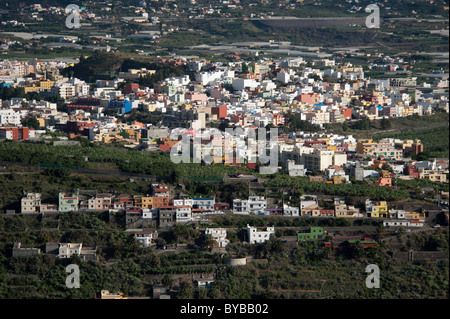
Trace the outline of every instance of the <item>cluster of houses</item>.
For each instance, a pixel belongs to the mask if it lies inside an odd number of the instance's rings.
[[[42,96],[57,94],[67,101],[67,112],[58,111],[55,103],[44,101],[29,101],[24,98],[12,98],[1,103],[4,108],[0,109],[0,137],[12,140],[37,140],[45,138],[46,131],[58,131],[67,133],[70,138],[84,136],[90,140],[105,143],[126,142],[128,147],[149,151],[169,151],[180,146],[179,135],[172,133],[181,128],[187,134],[200,134],[203,138],[212,134],[208,126],[225,122],[232,127],[242,129],[244,133],[231,136],[233,151],[230,159],[223,156],[214,159],[214,163],[243,166],[241,159],[251,156],[251,150],[238,145],[241,138],[257,128],[263,128],[270,124],[276,126],[285,124],[287,111],[301,119],[319,125],[341,121],[355,117],[381,118],[433,113],[436,108],[448,108],[448,95],[436,91],[433,95],[433,103],[425,103],[429,97],[416,89],[411,93],[414,82],[405,79],[367,80],[360,69],[349,65],[335,66],[334,60],[318,61],[315,65],[337,68],[337,72],[332,73],[319,69],[304,68],[290,76],[286,70],[305,63],[300,57],[275,60],[263,60],[247,64],[248,73],[242,73],[243,62],[234,62],[227,65],[201,60],[179,59],[188,68],[197,71],[194,82],[188,75],[165,79],[155,84],[153,88],[140,88],[138,83],[126,83],[122,89],[118,88],[127,79],[134,79],[156,72],[148,69],[130,69],[113,80],[96,80],[96,89],[90,90],[89,85],[77,78],[65,78],[59,75],[59,70],[67,64],[45,62],[35,59],[25,62],[0,61],[0,87],[24,87],[27,92],[37,92]],[[293,132],[267,142],[271,150],[276,143],[278,163],[290,176],[305,176],[308,172],[322,172],[324,181],[335,184],[348,183],[352,175],[358,180],[375,176],[381,178],[375,185],[392,186],[388,180],[393,177],[368,170],[358,166],[380,168],[385,164],[389,165],[398,178],[423,178],[447,183],[448,159],[438,159],[423,162],[411,161],[411,155],[423,152],[424,147],[420,140],[383,139],[379,141],[368,139],[356,139],[351,135]],[[161,116],[160,122],[153,125],[139,122],[127,123],[119,122],[117,117],[134,110]],[[221,142],[202,143],[197,150],[192,146],[190,156],[194,157],[199,152],[214,152],[223,150],[225,141],[231,137],[220,131]],[[23,74],[30,72],[42,75],[39,84],[28,86]],[[348,80],[345,84],[320,81],[326,75]],[[21,123],[31,117],[36,120],[40,128],[23,127]],[[286,86],[280,86],[282,74],[290,78]],[[265,79],[263,75],[276,73],[278,80]],[[355,93],[357,89],[363,89],[366,93],[359,95]],[[415,101],[414,105],[408,105],[412,95]],[[356,99],[361,105],[348,104]],[[411,108],[422,111],[405,112]],[[404,88],[409,88],[407,93],[402,93]],[[46,78],[52,73],[52,81]]]
[[[64,132],[71,138],[83,136],[92,141],[107,143],[126,142],[128,147],[148,151],[169,151],[182,147],[177,130],[184,129],[184,134],[199,135],[206,139],[197,148],[191,147],[190,157],[195,157],[200,153],[214,153],[222,151],[227,140],[231,138],[233,153],[214,158],[213,163],[224,163],[228,165],[255,167],[254,163],[243,164],[239,159],[250,158],[252,149],[248,146],[243,148],[239,141],[252,130],[285,124],[288,111],[299,119],[321,126],[364,117],[372,119],[430,114],[441,108],[448,110],[448,83],[438,83],[432,93],[422,93],[414,78],[377,80],[365,79],[362,68],[347,64],[337,64],[333,59],[318,59],[310,64],[300,57],[276,59],[262,59],[248,63],[242,60],[225,63],[180,57],[176,60],[159,59],[158,63],[182,66],[197,73],[192,77],[185,75],[165,79],[154,84],[153,88],[143,87],[136,83],[139,78],[154,74],[156,70],[132,69],[119,73],[116,78],[109,80],[96,80],[93,90],[86,82],[73,77],[67,78],[60,75],[60,69],[70,65],[64,62],[33,59],[25,61],[0,60],[0,87],[23,87],[26,93],[35,92],[42,96],[59,96],[66,101],[67,111],[58,110],[56,103],[15,97],[1,102],[0,115],[0,138],[11,140],[42,140],[48,131]],[[420,140],[385,139],[378,141],[370,139],[356,139],[351,135],[293,132],[267,142],[267,148],[277,150],[278,165],[292,176],[305,176],[308,172],[322,172],[324,181],[335,184],[348,183],[352,174],[356,180],[376,176],[377,173],[357,166],[379,168],[385,164],[389,165],[398,178],[423,178],[447,183],[448,159],[436,159],[435,163],[411,161],[411,155],[423,152],[424,147]],[[159,123],[147,124],[136,121],[127,124],[117,119],[135,110],[158,116]],[[220,131],[222,139],[212,141],[210,126],[215,127],[223,123],[236,129],[242,129],[243,133],[230,136]],[[34,117],[40,128],[22,127],[22,121]],[[392,186],[389,182],[390,176],[378,174],[378,186]],[[336,84],[329,79],[340,80]],[[26,76],[36,74],[33,78]]]
[[[46,254],[55,256],[59,259],[66,259],[70,258],[75,255],[86,261],[95,260],[93,261],[98,261],[98,257],[96,251],[96,247],[83,247],[83,243],[56,243],[54,242],[46,243],[44,249],[38,248],[23,248],[21,242],[15,242],[12,251],[12,257],[21,257],[25,256],[28,257],[37,256],[43,253]]]
[[[356,118],[366,117],[370,119],[402,117],[415,114],[419,115],[430,114],[440,108],[448,109],[448,94],[444,93],[449,81],[436,84],[434,93],[422,93],[415,79],[397,79],[375,80],[366,79],[361,67],[356,67],[350,64],[336,64],[334,60],[322,59],[312,63],[314,67],[306,67],[307,62],[298,58],[271,59],[263,58],[255,62],[248,63],[244,61],[224,63],[197,59],[180,58],[180,64],[189,70],[197,71],[194,79],[186,75],[168,78],[154,84],[153,88],[141,87],[136,82],[140,77],[154,74],[156,70],[132,69],[120,73],[113,80],[95,80],[95,89],[90,89],[89,84],[75,77],[68,78],[60,75],[60,70],[68,65],[60,61],[46,62],[36,59],[25,62],[0,60],[0,87],[23,87],[26,93],[35,92],[42,96],[59,96],[67,102],[67,112],[59,112],[52,104],[41,108],[36,101],[16,100],[2,102],[17,117],[31,116],[38,119],[42,129],[53,130],[68,130],[67,122],[81,122],[72,129],[72,133],[86,136],[98,141],[112,137],[117,124],[114,115],[122,115],[133,110],[158,114],[163,117],[161,124],[170,128],[184,127],[199,130],[204,129],[211,123],[225,121],[238,127],[265,127],[270,124],[276,127],[285,123],[285,113],[292,112],[301,120],[322,126],[329,123],[339,123]],[[141,130],[143,127],[130,127],[125,129]],[[140,143],[139,137],[129,143]],[[16,121],[1,124],[17,125]],[[344,83],[335,83],[329,79],[339,80]],[[35,78],[26,77],[30,74],[36,74]]]
[[[365,213],[354,206],[347,204],[344,198],[334,198],[332,204],[325,207],[320,207],[317,195],[301,195],[299,206],[291,206],[285,203],[279,208],[268,208],[266,197],[259,195],[252,195],[245,199],[234,199],[231,206],[227,203],[216,203],[215,198],[193,198],[186,196],[179,198],[171,198],[168,186],[164,184],[151,184],[152,193],[148,195],[98,194],[80,194],[80,191],[59,194],[58,204],[51,204],[41,203],[41,193],[26,193],[21,202],[21,214],[27,214],[65,212],[71,212],[108,211],[112,216],[122,212],[125,217],[124,223],[128,228],[153,227],[166,228],[179,223],[183,224],[194,222],[206,221],[207,215],[216,214],[222,214],[226,211],[238,215],[255,215],[297,217],[325,217],[348,218],[380,218],[387,219],[384,224],[390,226],[423,226],[425,219],[424,213],[408,212],[388,209],[387,202],[366,200]],[[155,237],[153,232],[144,232],[138,236],[144,242]]]
[[[59,193],[58,204],[54,204],[42,203],[40,193],[26,193],[21,202],[21,213],[25,214],[65,212],[76,212],[80,211],[87,212],[93,211],[126,212],[126,224],[131,225],[139,220],[153,225],[156,220],[159,227],[172,226],[176,223],[184,223],[201,219],[204,214],[222,213],[223,209],[230,209],[229,204],[215,202],[215,198],[192,198],[188,197],[177,199],[170,199],[169,190],[167,184],[151,184],[152,193],[149,195],[135,195],[133,196],[122,194],[105,193],[101,194],[80,194],[79,190],[68,193]]]

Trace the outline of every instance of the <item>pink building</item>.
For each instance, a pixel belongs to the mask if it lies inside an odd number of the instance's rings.
[[[388,187],[392,186],[392,181],[391,177],[380,177],[375,183],[375,185],[380,186],[390,186]]]
[[[192,102],[206,102],[207,100],[207,95],[203,93],[193,92],[189,92],[185,94],[185,98],[186,100],[190,100]]]

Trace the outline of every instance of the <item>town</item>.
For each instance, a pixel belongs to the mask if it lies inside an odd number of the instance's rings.
[[[447,1],[418,1],[412,12],[410,6],[387,1],[380,5],[384,18],[381,29],[367,29],[364,23],[366,1],[238,1],[131,1],[77,2],[75,11],[58,3],[10,3],[0,10],[0,298],[51,299],[333,299],[364,298],[375,299],[448,298],[449,156],[448,34]],[[367,264],[382,268],[382,289],[371,289],[365,284]],[[73,264],[80,269],[80,284],[74,288],[67,284],[65,269]],[[79,25],[66,25],[68,16],[77,14]],[[320,17],[326,11],[335,10],[334,16]]]

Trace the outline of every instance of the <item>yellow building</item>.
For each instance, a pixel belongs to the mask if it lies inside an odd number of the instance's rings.
[[[387,218],[389,214],[387,203],[386,201],[372,202],[370,200],[366,201],[366,211],[367,217],[376,218]]]
[[[46,80],[42,80],[44,81],[40,81],[40,89],[43,90],[49,91],[54,86],[55,82],[56,81]]]
[[[150,196],[135,195],[134,198],[135,206],[138,207],[142,208],[151,209],[153,205],[153,198]]]
[[[336,152],[337,148],[337,146],[335,145],[328,145],[328,150]]]
[[[30,92],[38,92],[40,89],[40,87],[35,85],[34,83],[33,85],[29,86],[25,86],[24,89],[25,94],[29,93]]]
[[[110,136],[104,135],[102,136],[101,137],[101,142],[104,143],[111,143],[116,140],[116,137],[114,136]]]
[[[249,64],[251,65],[250,66],[253,71],[253,73],[258,74],[260,73],[260,65],[254,62],[253,62]]]
[[[36,118],[39,123],[39,127],[41,128],[45,127],[45,119],[43,118]]]
[[[344,176],[334,175],[332,179],[333,184],[345,184],[347,181]]]
[[[33,84],[29,86],[25,86],[24,89],[25,94],[31,92],[38,92],[44,90],[49,91],[54,85],[55,81],[45,80],[43,80],[39,82],[39,86],[34,83]]]
[[[424,171],[419,173],[419,178],[422,179],[426,179],[435,182],[447,183],[447,174],[446,172],[442,172],[431,170],[426,170]]]
[[[371,139],[360,139],[362,140],[358,140],[357,143],[356,148],[357,154],[369,155],[373,155],[377,143],[373,142],[373,140]]]
[[[385,177],[386,178],[390,177],[390,172],[385,170],[384,170],[380,171],[380,173],[381,177]]]
[[[126,129],[125,132],[128,133],[129,137],[129,139],[132,139],[136,141],[137,142],[139,142],[141,138],[141,132],[139,131],[136,132],[135,130],[131,129]]]
[[[406,212],[405,214],[405,218],[410,219],[414,219],[425,220],[425,212]]]
[[[165,196],[150,196],[136,195],[138,196],[134,196],[135,206],[138,207],[148,209],[158,208],[162,206],[166,206],[169,205],[169,197]]]
[[[100,295],[100,299],[127,299],[127,297],[124,297],[124,294],[119,292],[115,293],[111,293],[107,290],[102,290]]]

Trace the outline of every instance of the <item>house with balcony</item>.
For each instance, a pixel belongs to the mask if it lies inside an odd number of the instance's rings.
[[[87,200],[87,211],[106,211],[112,208],[113,206],[113,200],[114,196],[111,194],[97,194],[97,195]],[[81,208],[81,202],[80,204],[80,210]]]
[[[140,231],[134,233],[134,237],[141,246],[145,247],[149,247],[155,244],[152,242],[158,238],[158,232],[156,231]]]
[[[211,236],[216,244],[214,246],[217,248],[224,248],[228,245],[229,241],[229,240],[225,238],[227,237],[227,233],[226,229],[222,228],[207,228],[205,231],[205,236]]]
[[[299,207],[292,207],[286,204],[283,205],[283,211],[282,209],[283,216],[287,216],[296,217],[300,216],[300,211]]]
[[[179,223],[184,223],[192,221],[193,218],[192,213],[192,207],[190,206],[175,206],[176,218],[176,222]]]
[[[317,196],[313,195],[302,195],[300,199],[300,212],[301,216],[312,216],[312,215],[311,211],[319,208],[318,203]]]
[[[79,193],[80,192],[76,191],[75,192],[67,193],[59,193],[59,203],[58,207],[60,212],[77,212],[79,209]]]
[[[27,193],[21,200],[21,213],[24,214],[34,213],[38,213],[40,212],[41,198],[41,194],[39,193]]]
[[[248,200],[237,199],[233,200],[233,214],[247,214],[264,215],[266,214],[267,202],[264,196],[253,196],[249,196]]]
[[[366,217],[375,218],[387,218],[389,214],[388,209],[387,202],[385,201],[372,201],[369,199],[367,199],[365,204],[366,210]]]
[[[169,205],[169,197],[167,196],[157,196],[141,195],[137,195],[135,196],[134,197],[134,205],[137,207],[145,209],[150,209],[158,208],[160,207]]]
[[[345,199],[334,198],[334,216],[340,218],[349,218],[360,217],[360,213],[359,209],[354,207],[354,206],[345,204]]]
[[[130,208],[134,206],[134,200],[132,196],[126,194],[123,194],[116,196],[113,198],[113,202],[112,209],[116,209],[115,210]]]
[[[273,227],[255,227],[247,225],[247,234],[248,242],[251,244],[259,244],[263,243],[268,240],[270,240],[271,236],[275,236],[275,228]]]
[[[177,214],[176,210],[176,206],[173,206],[169,205],[167,206],[163,206],[158,208],[158,223],[159,227],[167,227],[175,225],[176,221],[176,214]]]
[[[215,198],[194,198],[193,201],[193,208],[199,209],[203,209],[206,211],[213,211],[214,209],[215,202]]]
[[[152,196],[155,197],[169,197],[169,190],[167,185],[165,184],[153,184],[151,185],[152,191]]]

